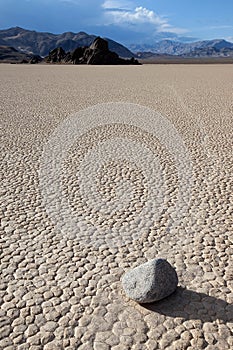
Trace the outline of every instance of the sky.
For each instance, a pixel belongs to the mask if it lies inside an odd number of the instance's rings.
[[[169,39],[187,42],[199,40],[222,38],[233,42],[233,0],[121,0],[0,0],[0,29],[4,29],[17,26],[27,29],[45,32],[60,33],[69,31],[76,32],[83,31],[88,33],[110,38],[126,45],[147,43],[148,44],[165,39]]]

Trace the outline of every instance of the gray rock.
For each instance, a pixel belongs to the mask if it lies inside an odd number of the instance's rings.
[[[178,283],[178,278],[175,269],[164,259],[153,259],[125,273],[122,279],[123,288],[127,296],[132,299],[140,303],[148,303],[160,300],[168,296],[175,291]]]

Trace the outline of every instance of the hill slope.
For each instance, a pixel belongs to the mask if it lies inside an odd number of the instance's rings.
[[[0,63],[37,63],[41,61],[42,59],[39,57],[41,56],[32,55],[21,52],[12,47],[7,46],[3,45],[0,45]]]

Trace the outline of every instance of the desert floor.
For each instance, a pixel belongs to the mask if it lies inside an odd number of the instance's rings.
[[[78,349],[82,350],[153,349],[233,349],[233,267],[232,260],[233,176],[232,160],[233,108],[233,65],[169,65],[117,66],[5,65],[0,66],[0,109],[2,130],[1,153],[1,274],[0,349],[35,350]],[[179,279],[179,287],[175,293],[162,301],[142,306],[128,299],[122,290],[121,278],[125,271],[155,257],[165,257],[176,269]]]

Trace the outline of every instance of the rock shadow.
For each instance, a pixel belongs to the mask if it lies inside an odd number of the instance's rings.
[[[160,301],[148,304],[142,304],[143,307],[154,312],[164,315],[172,317],[181,317],[187,320],[198,319],[204,322],[212,322],[215,320],[219,319],[225,322],[233,322],[233,305],[226,302],[226,301],[208,295],[204,293],[199,293],[182,287],[178,287],[174,293],[168,297]]]

